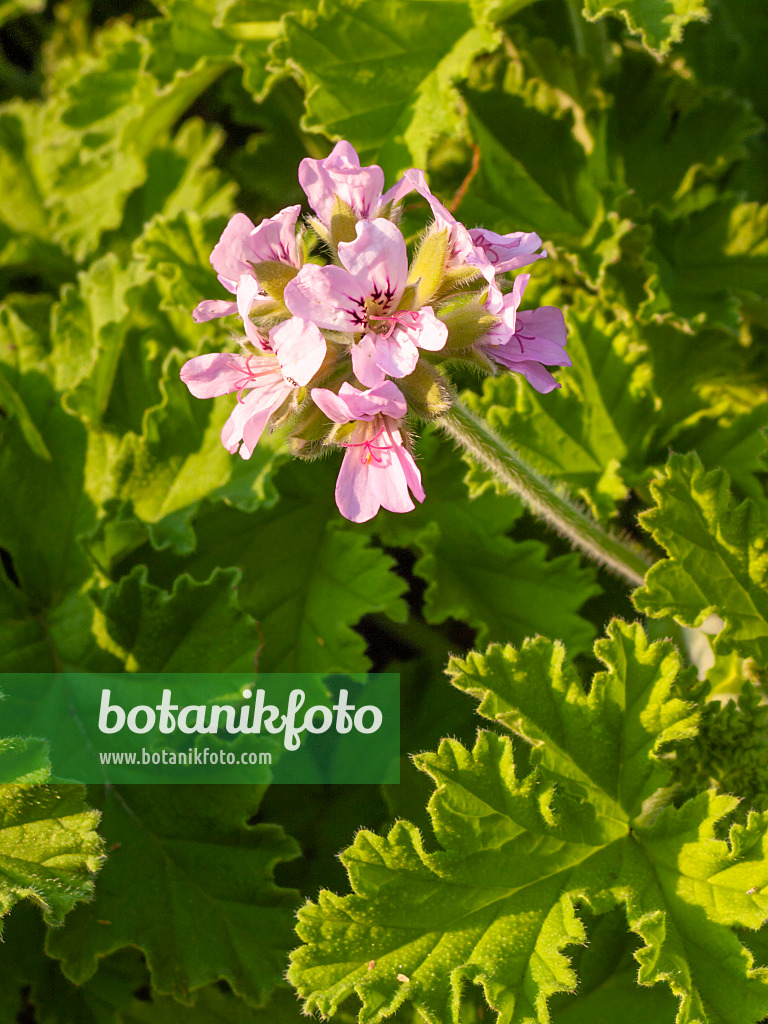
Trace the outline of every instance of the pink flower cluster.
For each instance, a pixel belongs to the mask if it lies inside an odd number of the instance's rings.
[[[310,458],[334,444],[346,449],[335,492],[340,513],[354,522],[367,522],[383,507],[394,512],[409,512],[425,493],[402,425],[410,406],[423,418],[447,409],[451,394],[439,364],[462,360],[492,373],[497,365],[522,374],[541,393],[560,386],[545,366],[569,366],[562,311],[551,306],[522,312],[519,308],[530,274],[518,274],[510,291],[502,291],[499,275],[525,267],[546,256],[537,234],[520,232],[502,235],[480,228],[467,230],[432,194],[421,171],[411,169],[386,193],[380,166],[361,167],[352,145],[340,141],[326,160],[303,159],[298,179],[314,212],[306,225],[299,225],[300,206],[291,206],[256,226],[242,213],[232,217],[210,257],[214,270],[234,301],[204,300],[192,313],[196,323],[236,314],[245,328],[239,354],[216,353],[198,356],[185,363],[180,376],[195,397],[208,398],[237,393],[237,403],[221,434],[228,451],[249,459],[266,425],[290,422],[291,450]],[[399,224],[402,199],[415,191],[427,201],[434,216],[411,263]],[[311,249],[320,241],[325,249],[323,266]]]

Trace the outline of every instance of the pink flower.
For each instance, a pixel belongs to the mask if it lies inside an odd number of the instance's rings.
[[[352,367],[359,381],[369,387],[382,383],[386,374],[400,378],[413,372],[418,361],[420,348],[435,351],[442,349],[447,339],[447,328],[427,305],[418,311],[398,310],[408,277],[408,261],[405,242],[398,228],[387,219],[357,222],[356,241],[338,244],[339,257],[344,267],[306,265],[285,289],[284,301],[292,314],[311,320],[323,329],[364,335],[362,340],[352,348]]]
[[[210,260],[222,285],[238,298],[236,302],[221,300],[204,300],[193,311],[193,320],[198,323],[239,312],[243,318],[247,335],[258,347],[259,338],[249,319],[252,307],[259,302],[267,301],[251,264],[270,261],[282,263],[299,269],[300,265],[296,242],[296,224],[302,207],[295,205],[283,210],[273,218],[264,219],[257,228],[245,214],[238,213],[231,218],[211,255]]]
[[[488,283],[489,289],[488,299],[486,304],[490,312],[499,314],[503,305],[502,293],[495,279],[495,275],[527,265],[547,255],[545,251],[537,254],[533,251],[541,246],[541,238],[534,233],[518,232],[502,236],[484,229],[468,229],[431,193],[422,170],[412,169],[405,172],[402,180],[387,193],[397,202],[414,189],[430,204],[437,230],[445,229],[448,233],[448,244],[446,258],[446,269],[465,265],[475,267]]]
[[[385,381],[366,391],[360,391],[344,382],[338,394],[326,389],[312,389],[312,398],[321,410],[334,422],[341,423],[356,421],[350,440],[343,445],[347,449],[337,481],[335,494],[337,506],[344,517],[359,524],[375,517],[381,506],[393,512],[408,512],[415,507],[408,491],[421,503],[425,496],[419,471],[412,457],[403,445],[397,422],[406,414],[406,401],[393,381]]]
[[[503,273],[519,269],[547,256],[547,251],[537,252],[543,242],[537,233],[516,232],[500,235],[487,229],[473,228],[468,232],[476,250],[481,250],[490,264],[494,267],[495,273]]]
[[[247,355],[216,353],[198,356],[188,361],[182,368],[180,376],[195,398],[211,398],[237,392],[237,405],[222,429],[221,441],[230,454],[238,451],[242,458],[249,459],[269,419],[280,407],[296,387],[308,384],[321,365],[326,353],[326,341],[314,324],[295,317],[270,330],[269,341],[260,338],[261,349]]]
[[[327,158],[320,160],[305,158],[299,165],[299,182],[306,194],[310,205],[323,225],[329,229],[335,202],[337,198],[347,205],[359,220],[374,220],[389,202],[393,189],[383,196],[384,176],[383,170],[377,164],[361,168],[358,155],[350,143],[340,140]]]
[[[501,322],[493,327],[477,343],[478,348],[489,358],[513,371],[523,374],[536,390],[545,393],[561,386],[543,365],[571,366],[571,361],[565,350],[567,335],[563,314],[557,307],[542,307],[529,311],[517,311],[531,274],[521,274],[516,278],[512,292],[504,296],[502,309],[499,314]]]
[[[390,190],[396,201],[413,191],[417,191],[429,204],[438,230],[446,229],[448,233],[447,266],[460,265],[473,255],[474,244],[468,231],[432,193],[422,170],[410,169],[405,172],[402,179]]]

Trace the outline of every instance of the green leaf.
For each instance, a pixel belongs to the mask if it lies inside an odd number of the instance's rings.
[[[0,5],[0,25],[4,24],[5,22],[24,15],[34,13],[38,13],[44,9],[44,0],[5,0]]]
[[[0,478],[14,481],[14,486],[5,490],[0,521],[0,545],[10,552],[21,585],[35,609],[40,610],[56,605],[70,589],[77,586],[89,573],[88,563],[77,543],[77,537],[93,527],[94,509],[84,490],[84,470],[86,435],[84,427],[61,408],[60,400],[42,373],[31,370],[19,378],[17,389],[35,427],[51,456],[49,463],[30,456],[29,447],[17,421],[0,421]],[[37,466],[46,466],[42,473]]]
[[[629,969],[613,975],[600,987],[584,995],[579,995],[558,1009],[552,1018],[555,1024],[593,1024],[621,1020],[623,1024],[646,1024],[650,1021],[670,1022],[675,1019],[677,1002],[669,992],[659,987],[650,988],[640,987],[637,983],[634,969]]]
[[[672,311],[696,322],[710,321],[723,324],[733,329],[738,328],[737,299],[752,300],[758,322],[768,321],[768,317],[760,311],[768,295],[768,206],[741,202],[727,194],[711,205],[684,218],[668,219],[660,213],[654,217],[656,258],[659,269],[658,294],[649,305],[649,313]]]
[[[156,5],[167,15],[167,20],[149,22],[148,33],[155,49],[149,66],[162,82],[170,81],[179,68],[189,71],[203,64],[234,61],[244,69],[243,84],[258,103],[264,99],[276,80],[277,72],[270,59],[275,41],[284,38],[282,19],[285,14],[314,6],[312,0],[198,0],[163,0]]]
[[[237,597],[237,585],[241,575],[236,569],[217,569],[205,583],[199,583],[186,576],[177,577],[171,594],[147,583],[145,567],[138,566],[118,583],[101,590],[92,590],[89,594],[103,616],[103,627],[109,635],[113,651],[125,662],[127,671],[150,672],[235,672],[252,670],[260,641],[252,618],[241,610]]]
[[[29,155],[29,109],[20,103],[7,105],[0,113],[0,180],[3,186],[0,196],[0,220],[11,229],[19,233],[28,233],[38,238],[44,237],[47,226],[47,217],[39,185],[31,165]]]
[[[747,101],[718,89],[704,89],[689,77],[664,67],[646,53],[627,51],[623,57],[619,75],[612,85],[614,99],[609,136],[610,144],[621,158],[624,181],[645,204],[659,204],[670,210],[704,180],[715,180],[733,164],[746,156],[745,141],[761,127]]]
[[[50,768],[47,745],[44,740],[25,738],[5,738],[0,741],[0,785],[15,785],[19,786],[46,783],[50,776]]]
[[[3,571],[0,575],[0,672],[120,671],[121,663],[116,657],[99,647],[93,631],[94,621],[94,607],[82,593],[72,590],[55,606],[47,611],[36,608],[22,590],[11,582]]]
[[[762,10],[760,0],[710,0],[711,19],[708,25],[692,24],[686,33],[682,49],[686,61],[701,81],[718,84],[749,99],[757,113],[765,120],[768,115],[768,104],[761,75],[762,58],[768,39],[768,28],[759,16]]]
[[[9,580],[4,571],[0,573],[0,672],[56,671],[55,657],[47,641],[44,624],[33,613],[23,593]]]
[[[21,398],[4,376],[0,372],[0,408],[7,418],[17,420],[22,434],[33,453],[40,458],[50,462],[51,456],[40,433],[35,426],[29,413]]]
[[[333,484],[337,469],[329,460],[315,463],[295,460],[281,469],[275,481],[281,499],[272,509],[261,508],[250,516],[230,508],[210,509],[199,515],[195,524],[198,540],[197,554],[184,564],[197,579],[204,579],[218,565],[235,565],[243,572],[237,595],[243,609],[258,620],[265,640],[259,656],[259,670],[271,672],[363,671],[369,667],[363,638],[351,628],[366,614],[383,612],[396,621],[405,621],[407,608],[401,596],[408,585],[392,571],[395,562],[378,548],[368,545],[366,532],[346,525],[334,505]]]
[[[456,686],[480,699],[479,713],[506,726],[533,746],[532,763],[563,779],[569,779],[588,797],[592,812],[599,816],[591,825],[608,836],[619,822],[642,816],[644,803],[668,777],[668,769],[661,767],[654,755],[664,743],[694,735],[697,716],[693,706],[678,698],[680,659],[672,645],[666,642],[649,644],[641,628],[613,619],[606,638],[596,641],[595,653],[608,669],[595,675],[589,695],[585,695],[574,670],[565,664],[563,646],[544,639],[526,642],[521,650],[491,646],[485,655],[471,653],[465,661],[454,658],[448,666]]]
[[[578,990],[574,993],[563,993],[553,997],[549,1006],[554,1024],[592,1024],[612,1021],[620,1018],[624,1024],[646,1024],[650,1021],[669,1022],[675,1020],[677,1003],[669,989],[659,985],[651,987],[637,985],[636,962],[633,958],[639,944],[636,938],[627,934],[624,916],[619,907],[596,918],[583,906],[580,913],[588,928],[589,944],[569,951],[571,962],[579,978]]]
[[[231,0],[162,0],[156,5],[166,17],[146,22],[141,26],[146,30],[151,46],[149,68],[163,85],[167,85],[180,70],[186,73],[212,62],[219,64],[232,60],[235,43],[221,27],[222,17],[231,5]]]
[[[34,1020],[51,1024],[116,1024],[127,1019],[115,1015],[133,1002],[133,994],[149,984],[149,976],[139,951],[126,949],[106,959],[96,977],[82,987],[76,987],[64,977],[58,962],[44,955],[45,930],[39,916],[25,907],[15,911],[6,928],[4,956],[0,966],[0,1012],[3,1020],[14,1021],[19,1013],[35,1014]]]
[[[574,137],[572,112],[552,109],[546,98],[542,104],[536,81],[518,82],[505,80],[504,87],[488,91],[462,90],[467,105],[470,133],[481,151],[480,165],[459,208],[459,218],[470,223],[479,223],[501,233],[520,230],[535,231],[546,239],[571,243],[588,229],[598,207],[599,197],[590,176],[587,153]],[[552,152],[558,152],[558,161],[551,159]]]
[[[141,436],[130,432],[117,439],[111,432],[92,433],[90,465],[93,469],[90,485],[103,501],[112,496],[131,502],[134,515],[149,527],[153,542],[159,547],[172,546],[179,552],[187,553],[194,549],[195,539],[190,523],[202,499],[206,497],[232,501],[247,508],[275,501],[268,477],[274,464],[279,439],[266,437],[246,466],[240,466],[240,457],[229,454],[220,442],[221,429],[233,408],[234,400],[230,395],[209,403],[193,398],[179,378],[179,371],[185,359],[172,352],[164,363],[162,376],[158,382],[162,401],[145,412]]]
[[[670,556],[656,563],[649,572],[644,586],[632,597],[639,611],[653,617],[671,615],[679,624],[699,626],[714,612],[726,623],[714,640],[714,649],[718,654],[739,650],[743,656],[752,656],[761,664],[768,664],[768,561],[765,550],[768,529],[763,512],[749,500],[737,505],[730,493],[728,476],[722,469],[706,472],[696,453],[671,456],[662,477],[651,484],[655,507],[640,515],[640,522]]]
[[[147,180],[146,158],[152,147],[165,141],[171,128],[190,103],[221,73],[222,65],[202,63],[189,71],[180,71],[162,88],[147,68],[150,50],[147,39],[123,22],[115,21],[98,33],[94,54],[82,54],[60,65],[49,100],[36,111],[36,143],[33,156],[35,169],[50,210],[50,227],[53,238],[80,261],[95,250],[104,231],[119,227],[128,195]]]
[[[610,322],[605,312],[583,299],[567,310],[568,350],[573,366],[557,373],[563,389],[542,396],[518,375],[506,373],[485,381],[481,398],[467,392],[464,397],[472,409],[483,414],[498,432],[511,442],[525,460],[549,477],[560,479],[589,503],[602,518],[612,514],[615,502],[625,497],[628,484],[644,471],[645,457],[655,423],[649,366],[642,345],[633,330],[616,321]],[[472,481],[488,479],[473,471]]]
[[[524,29],[513,30],[514,47],[508,47],[508,53],[475,68],[470,87],[463,90],[471,134],[479,150],[478,172],[471,180],[459,207],[460,218],[468,223],[480,223],[502,233],[517,229],[536,231],[547,240],[573,247],[595,221],[603,218],[605,185],[610,185],[609,195],[616,191],[606,151],[608,98],[600,87],[597,64],[584,55],[574,55],[548,38],[529,39]]]
[[[23,898],[32,901],[41,909],[48,925],[59,925],[77,902],[92,898],[94,876],[102,862],[102,842],[95,830],[100,815],[84,806],[84,786],[41,785],[50,775],[46,744],[36,739],[5,739],[0,741],[0,883],[0,914],[4,915]]]
[[[588,650],[595,633],[590,624],[577,614],[582,604],[597,592],[591,572],[581,568],[575,554],[547,561],[545,547],[539,541],[514,542],[505,535],[523,512],[517,498],[486,492],[467,502],[463,478],[467,469],[457,454],[434,436],[421,438],[420,445],[426,501],[407,516],[382,513],[372,526],[389,546],[413,545],[421,556],[412,570],[428,582],[423,613],[428,623],[441,623],[450,617],[476,628],[478,644],[493,641],[521,642],[528,636],[539,632],[563,640],[573,652]]]
[[[312,10],[315,6],[314,0],[236,0],[226,8],[221,20],[224,31],[238,41],[234,51],[235,60],[244,68],[243,85],[258,102],[262,101],[273,85],[278,74],[272,56],[277,45],[276,41],[285,39],[284,15],[303,10]]]
[[[191,325],[192,311],[203,297],[230,297],[220,286],[210,265],[210,256],[214,246],[218,241],[224,222],[206,223],[195,210],[183,210],[172,217],[158,216],[145,226],[143,234],[137,241],[134,251],[143,264],[148,274],[155,276],[163,300],[162,309],[181,312],[186,323]],[[194,331],[199,342],[204,336],[199,325]]]
[[[185,211],[195,214],[204,220],[228,216],[233,212],[233,194],[236,188],[212,162],[225,137],[221,130],[192,116],[183,121],[175,135],[169,142],[155,145],[147,155],[147,172],[145,184],[129,197],[119,230],[119,237],[139,238],[155,216],[173,220]]]
[[[759,458],[764,446],[763,432],[768,426],[768,405],[762,404],[749,411],[739,414],[729,423],[725,417],[702,419],[694,426],[676,435],[675,446],[682,451],[695,449],[705,465],[717,466],[726,470],[735,488],[758,503],[765,503],[764,487],[760,471]]]
[[[457,1021],[464,981],[480,984],[499,1019],[516,1024],[550,1021],[546,1001],[555,992],[573,991],[578,981],[562,950],[587,938],[575,910],[584,901],[598,914],[623,903],[629,928],[646,943],[636,952],[641,986],[665,981],[680,1001],[677,1023],[743,1024],[761,1019],[768,1008],[768,971],[753,969],[751,956],[731,931],[731,926],[761,927],[768,903],[758,890],[768,882],[768,861],[765,857],[767,821],[753,815],[747,827],[733,826],[728,843],[716,837],[715,824],[736,805],[734,799],[706,793],[678,809],[664,804],[664,787],[670,776],[658,757],[661,746],[695,732],[696,711],[677,695],[691,676],[678,677],[680,661],[669,642],[649,644],[639,628],[615,620],[595,650],[605,666],[586,695],[573,669],[563,667],[563,648],[544,640],[529,641],[519,650],[494,647],[450,664],[457,685],[481,698],[481,713],[510,728],[529,744],[528,767],[519,743],[493,733],[481,733],[471,753],[455,741],[444,740],[437,753],[420,755],[416,761],[438,784],[428,808],[439,849],[430,852],[414,827],[401,821],[384,837],[361,831],[343,857],[355,893],[342,898],[326,892],[299,912],[299,934],[307,944],[295,953],[289,976],[307,1002],[304,1008],[330,1014],[354,991],[362,1002],[360,1020],[376,1024],[408,1000],[431,1023]]]
[[[110,253],[96,261],[85,271],[78,274],[78,286],[70,284],[62,288],[61,298],[52,311],[51,334],[53,341],[51,360],[57,390],[69,392],[67,406],[88,421],[100,421],[106,410],[116,371],[129,325],[129,292],[142,278],[141,270],[135,263],[124,268],[116,254]]]
[[[219,232],[194,215],[181,215],[173,220],[156,216],[133,249],[140,258],[124,269],[113,252],[97,260],[79,276],[78,286],[67,286],[54,310],[52,328],[54,343],[52,359],[58,388],[67,389],[66,403],[88,425],[85,489],[98,504],[114,498],[131,503],[132,512],[159,545],[189,551],[195,546],[190,521],[203,497],[232,502],[249,509],[276,498],[269,481],[280,439],[266,438],[247,467],[227,453],[220,441],[221,429],[235,402],[228,396],[211,403],[194,399],[178,377],[185,359],[175,346],[185,341],[194,351],[202,343],[230,344],[222,329],[202,330],[192,323],[191,310],[213,278],[207,259]]]
[[[192,1007],[186,1006],[169,997],[154,995],[148,1000],[134,999],[121,1008],[120,1024],[195,1024],[302,1024],[302,1018],[296,996],[293,992],[282,989],[275,990],[266,1006],[255,1010],[217,986],[209,986],[200,990]]]
[[[307,95],[303,127],[352,142],[365,162],[375,159],[391,177],[411,166],[426,166],[430,145],[440,133],[455,136],[460,123],[455,82],[465,77],[474,58],[497,45],[498,35],[483,17],[481,5],[462,0],[357,0],[344,4],[330,1],[315,11],[304,11],[285,18],[285,41],[276,44],[273,52],[286,67],[299,72]]]
[[[639,326],[636,340],[652,367],[652,390],[657,399],[654,410],[655,434],[651,462],[657,464],[666,460],[670,443],[681,449],[703,447],[712,453],[714,463],[730,466],[743,482],[749,471],[744,464],[744,453],[733,450],[745,446],[743,432],[756,429],[760,421],[759,405],[764,397],[754,386],[754,375],[745,364],[744,346],[729,332],[719,327],[703,327],[694,334],[668,319]]]
[[[702,0],[639,0],[584,0],[583,15],[591,22],[609,13],[622,18],[631,32],[640,35],[646,48],[656,56],[663,56],[681,39],[685,25],[694,20],[707,20],[709,10]]]
[[[127,945],[138,946],[145,954],[155,990],[190,1004],[194,991],[222,978],[251,1005],[262,1005],[281,979],[287,947],[291,938],[296,893],[276,886],[272,877],[275,865],[298,855],[296,844],[276,825],[248,823],[258,809],[261,793],[258,787],[228,786],[174,787],[140,786],[104,790],[103,831],[111,852],[100,878],[95,900],[70,917],[65,928],[48,934],[48,952],[62,961],[65,974],[79,985],[94,975],[100,959]]]

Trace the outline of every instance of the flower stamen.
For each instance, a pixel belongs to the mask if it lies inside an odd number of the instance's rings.
[[[368,321],[377,321],[388,322],[390,325],[386,332],[380,336],[383,340],[388,339],[397,327],[408,327],[405,323],[401,322],[401,318],[408,317],[412,318],[412,326],[418,321],[420,313],[416,311],[402,311],[386,316],[379,316],[369,315]]]
[[[362,447],[361,464],[366,465],[372,461],[379,465],[383,464],[383,456],[376,456],[373,451],[385,451],[390,450],[395,446],[391,445],[375,445],[374,443],[381,435],[384,431],[383,426],[372,438],[359,442],[341,442],[342,446],[347,448],[354,447]]]
[[[246,358],[246,363],[245,368],[229,360],[226,365],[233,369],[240,372],[244,375],[243,379],[235,383],[235,387],[237,390],[237,402],[242,404],[243,400],[242,396],[243,392],[252,382],[256,380],[256,376],[250,365],[250,360],[254,357],[250,355]]]

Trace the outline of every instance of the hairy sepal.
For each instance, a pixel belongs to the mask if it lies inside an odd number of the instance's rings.
[[[428,303],[437,292],[443,279],[446,259],[448,235],[447,229],[436,230],[433,228],[426,233],[412,262],[408,282],[415,286],[415,295],[414,308],[419,308]]]
[[[285,287],[298,273],[298,269],[290,265],[276,261],[264,261],[253,264],[254,272],[262,289],[269,297],[282,305]]]
[[[427,362],[424,358],[420,358],[415,370],[409,375],[399,380],[398,385],[407,400],[409,409],[420,418],[427,421],[435,418],[447,410],[452,404],[450,389],[445,377],[439,369]]]

